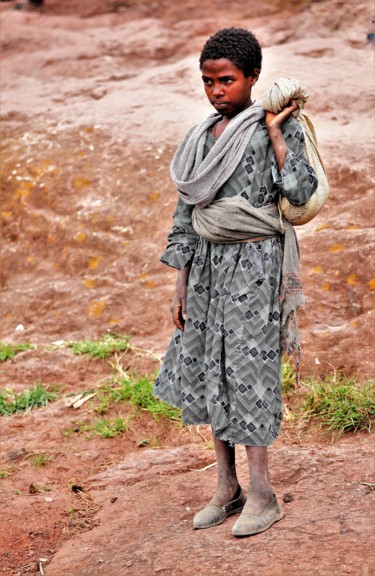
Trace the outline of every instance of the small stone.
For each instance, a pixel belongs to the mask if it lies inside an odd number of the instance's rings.
[[[96,87],[91,93],[91,97],[96,100],[98,100],[104,97],[107,93],[107,89],[104,87]]]
[[[292,502],[294,499],[294,497],[292,493],[285,493],[283,497],[283,502],[286,503]]]
[[[30,453],[24,448],[20,448],[22,449],[15,450],[10,452],[5,455],[5,458],[7,462],[19,462],[25,459],[25,457]]]
[[[30,484],[29,487],[29,493],[32,494],[37,494],[39,491],[37,487],[33,484]]]

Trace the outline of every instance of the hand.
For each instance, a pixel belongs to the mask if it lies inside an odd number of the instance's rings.
[[[186,294],[181,297],[175,292],[170,308],[174,324],[179,330],[184,331],[185,318],[186,312]]]
[[[182,331],[184,331],[184,327],[186,314],[187,292],[187,287],[190,270],[190,263],[183,270],[179,270],[176,283],[176,287],[175,291],[170,308],[174,324],[176,325],[176,327]]]
[[[286,107],[277,114],[266,110],[266,116],[265,120],[266,122],[266,126],[269,132],[275,130],[280,130],[283,124],[292,114],[298,107],[298,103],[297,100],[292,100]]]

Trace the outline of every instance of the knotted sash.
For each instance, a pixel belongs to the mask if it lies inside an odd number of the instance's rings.
[[[192,223],[197,234],[212,242],[221,243],[233,243],[240,242],[261,236],[267,238],[280,234],[284,234],[284,245],[280,291],[281,331],[281,351],[289,354],[295,351],[297,355],[297,369],[301,350],[301,340],[296,318],[297,310],[305,301],[299,275],[299,252],[298,241],[293,226],[288,222],[280,222],[278,206],[273,204],[260,208],[255,208],[241,196],[218,199],[205,208],[196,207],[192,213]]]

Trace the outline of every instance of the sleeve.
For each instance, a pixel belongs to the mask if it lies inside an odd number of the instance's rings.
[[[166,249],[159,261],[169,266],[180,270],[184,268],[193,257],[198,237],[192,225],[191,216],[194,206],[185,204],[179,197],[175,212],[173,216],[174,224],[168,238],[168,244]]]
[[[318,180],[314,171],[307,161],[304,150],[304,142],[305,138],[303,130],[300,124],[295,119],[291,119],[285,123],[283,130],[283,134],[287,147],[287,152],[284,167],[279,171],[274,153],[272,157],[272,176],[274,183],[282,195],[292,204],[297,206],[305,204],[315,191],[318,185]]]

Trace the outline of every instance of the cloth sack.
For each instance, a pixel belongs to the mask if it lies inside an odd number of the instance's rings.
[[[305,138],[304,146],[307,160],[314,170],[318,180],[318,187],[312,196],[306,203],[301,206],[294,206],[284,197],[280,194],[279,207],[285,219],[294,225],[301,225],[307,223],[315,217],[324,205],[329,195],[329,185],[324,165],[318,147],[316,134],[312,123],[308,116],[303,112],[304,105],[308,98],[308,95],[305,89],[297,79],[293,78],[279,78],[272,87],[268,89],[264,92],[263,99],[261,104],[263,109],[277,114],[292,100],[297,100],[298,104],[298,109],[292,114],[300,123],[304,132]]]

